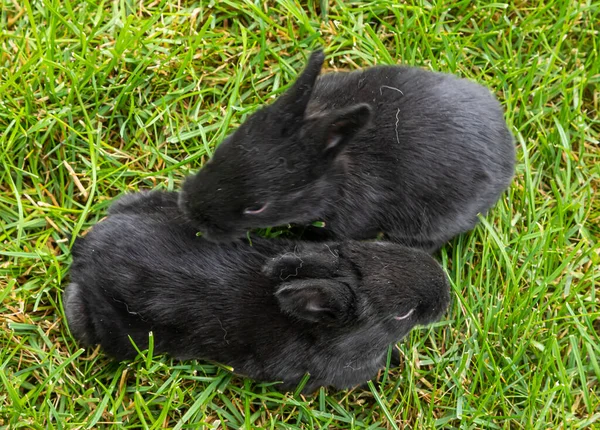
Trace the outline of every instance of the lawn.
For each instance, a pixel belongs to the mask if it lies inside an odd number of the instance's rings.
[[[85,0],[0,1],[0,428],[263,428],[296,429],[497,428],[600,428],[600,119],[600,2],[594,0],[498,3],[460,1],[455,3],[378,1],[263,1]],[[415,330],[401,345],[402,365],[383,372],[369,388],[340,392],[323,388],[313,396],[277,393],[272,387],[233,376],[226,368],[203,362],[175,362],[166,357],[141,356],[133,362],[115,363],[99,350],[80,350],[65,324],[60,294],[68,283],[71,241],[103,217],[111,200],[120,193],[152,188],[177,190],[184,176],[202,166],[218,143],[260,105],[268,103],[294,79],[313,47],[326,47],[326,70],[351,70],[376,64],[408,64],[470,78],[491,88],[505,106],[507,121],[516,137],[518,164],[513,186],[473,232],[454,239],[436,255],[451,279],[453,302],[446,316],[434,326]]]

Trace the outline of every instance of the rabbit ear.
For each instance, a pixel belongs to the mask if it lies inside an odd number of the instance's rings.
[[[281,284],[275,294],[279,302],[281,310],[285,313],[304,320],[314,322],[331,322],[344,319],[352,305],[353,295],[349,288],[341,282],[325,279],[314,279],[310,280],[299,280]]]
[[[316,128],[322,130],[325,137],[324,146],[325,155],[330,156],[336,156],[354,136],[369,123],[372,114],[372,110],[368,104],[358,104],[351,107],[337,110],[331,113],[315,119],[317,122]]]
[[[307,65],[303,71],[298,77],[294,84],[272,105],[279,108],[284,115],[289,119],[290,117],[298,119],[302,119],[312,93],[315,82],[320,73],[321,68],[324,61],[324,51],[320,49],[313,52],[310,57]]]

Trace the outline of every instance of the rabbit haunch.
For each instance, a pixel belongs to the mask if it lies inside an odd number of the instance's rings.
[[[208,359],[232,366],[236,372],[260,381],[283,381],[282,389],[293,389],[307,372],[311,375],[305,391],[309,392],[320,386],[351,387],[370,380],[385,363],[388,347],[402,338],[416,325],[427,324],[438,319],[446,308],[449,300],[449,286],[443,270],[428,254],[390,243],[330,242],[304,242],[253,238],[251,247],[247,243],[217,244],[195,236],[196,229],[181,216],[177,207],[177,193],[152,193],[126,196],[111,207],[108,218],[97,225],[83,238],[77,238],[71,270],[71,283],[65,291],[64,304],[70,331],[85,345],[101,344],[105,351],[121,360],[137,355],[129,337],[142,349],[148,347],[148,332],[154,332],[154,353],[167,353],[179,359]]]
[[[307,224],[317,220],[325,221],[325,231],[334,238],[359,240],[374,237],[381,231],[392,241],[432,251],[456,235],[472,229],[478,221],[478,214],[488,212],[512,180],[515,158],[513,138],[504,120],[501,106],[487,88],[468,80],[406,66],[379,66],[353,72],[330,73],[319,77],[324,55],[317,50],[292,87],[271,105],[259,109],[217,148],[210,162],[183,183],[180,205],[182,210],[207,239],[222,243],[242,236],[247,230],[287,224]]]

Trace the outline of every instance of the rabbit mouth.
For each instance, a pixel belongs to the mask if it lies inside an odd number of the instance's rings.
[[[246,229],[231,229],[217,226],[207,218],[197,213],[193,208],[193,204],[187,199],[185,194],[183,192],[179,194],[178,204],[179,210],[185,218],[189,221],[192,226],[200,232],[202,237],[212,242],[218,243],[227,242],[231,242],[244,237],[246,233]]]

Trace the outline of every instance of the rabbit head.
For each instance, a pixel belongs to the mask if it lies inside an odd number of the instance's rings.
[[[305,69],[288,91],[272,104],[255,112],[231,135],[220,144],[210,161],[196,174],[185,181],[180,198],[180,208],[208,240],[226,241],[240,237],[249,229],[296,223],[307,223],[319,218],[337,194],[337,182],[344,170],[343,149],[356,133],[368,124],[372,109],[366,104],[359,104],[320,115],[307,115],[307,107],[325,55],[319,50],[312,54]]]
[[[348,242],[341,245],[328,244],[318,245],[327,249],[296,255],[287,255],[270,261],[262,271],[279,276],[283,281],[275,292],[281,311],[301,321],[323,323],[331,327],[332,331],[341,330],[344,342],[354,339],[365,340],[365,332],[372,345],[380,347],[401,339],[416,325],[425,325],[437,320],[447,308],[450,299],[448,279],[440,265],[430,256],[424,252],[385,242]],[[331,257],[334,253],[340,257],[336,259]]]

